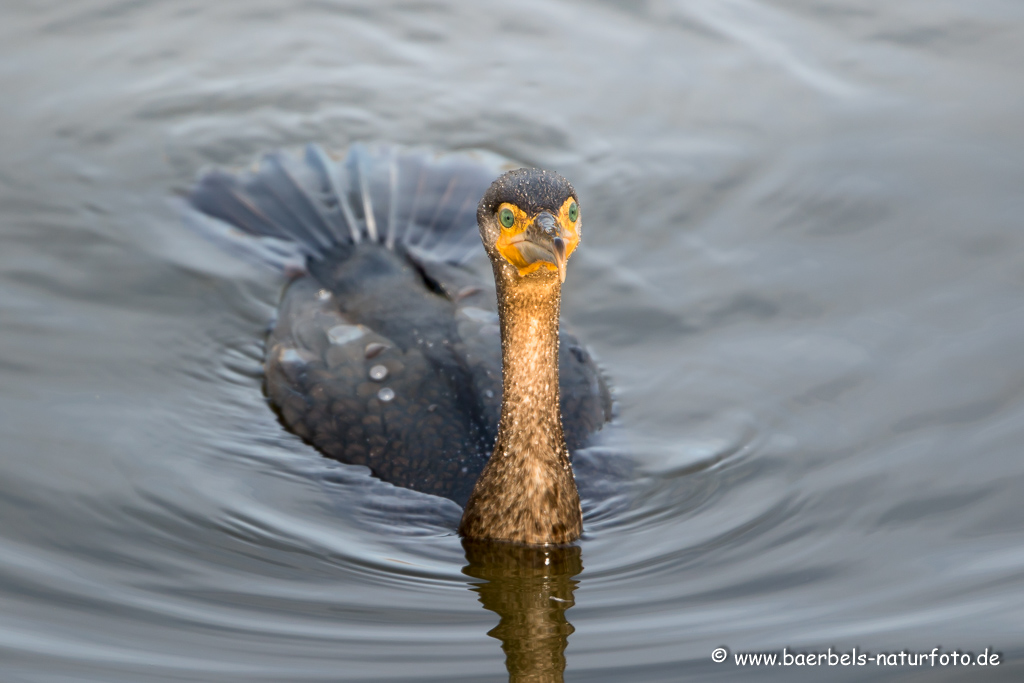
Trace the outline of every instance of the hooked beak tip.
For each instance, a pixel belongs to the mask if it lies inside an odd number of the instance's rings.
[[[559,276],[560,282],[564,283],[566,276],[566,264],[567,258],[566,251],[566,247],[563,239],[559,237],[555,237],[553,240],[554,254]]]

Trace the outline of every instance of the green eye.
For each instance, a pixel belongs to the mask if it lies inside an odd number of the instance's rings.
[[[570,221],[575,223],[578,218],[579,214],[579,208],[576,202],[572,202],[569,207],[568,212],[568,216]]]
[[[500,211],[499,215],[499,219],[502,225],[506,228],[510,228],[514,224],[515,220],[513,212],[509,208],[505,208]]]

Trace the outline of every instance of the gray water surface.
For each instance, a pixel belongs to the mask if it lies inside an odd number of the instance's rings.
[[[566,174],[580,193],[588,233],[569,270],[562,312],[599,358],[615,389],[617,419],[581,462],[616,458],[636,468],[585,501],[587,533],[561,590],[570,598],[566,681],[793,680],[1022,680],[1024,666],[1024,6],[1015,2],[748,0],[617,2],[6,2],[0,12],[0,677],[6,681],[506,681],[493,598],[454,533],[460,511],[453,503],[384,485],[364,470],[327,461],[282,428],[261,393],[262,342],[285,283],[276,275],[227,255],[184,228],[173,202],[203,168],[248,166],[263,151],[315,142],[339,153],[358,139],[488,150]],[[710,660],[719,645],[731,650],[998,651],[1000,667],[743,668]]]

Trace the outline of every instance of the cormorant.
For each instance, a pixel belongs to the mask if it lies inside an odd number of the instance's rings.
[[[560,290],[567,262],[582,235],[582,215],[576,191],[560,174],[533,169],[509,170],[501,175],[502,159],[482,153],[438,154],[422,150],[354,145],[340,163],[312,145],[301,159],[282,153],[267,154],[255,169],[237,174],[216,170],[204,174],[188,196],[190,223],[236,251],[277,267],[292,277],[266,345],[265,390],[286,426],[332,459],[367,466],[384,481],[449,498],[466,507],[459,532],[465,537],[533,544],[570,544],[582,530],[579,500],[569,456],[611,417],[611,401],[605,381],[585,347],[559,327]],[[490,257],[496,290],[481,273],[482,253]]]

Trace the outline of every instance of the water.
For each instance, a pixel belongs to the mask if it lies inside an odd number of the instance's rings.
[[[1024,674],[1024,458],[1024,230],[1024,9],[1012,1],[864,3],[803,0],[616,3],[6,2],[0,23],[0,407],[0,677],[5,681],[501,681],[512,668],[535,656],[564,656],[570,681],[787,680],[1019,680]],[[619,457],[637,470],[586,499],[586,539],[538,579],[530,559],[470,559],[453,532],[460,510],[449,502],[389,487],[357,469],[327,462],[282,429],[260,393],[261,341],[284,284],[271,273],[233,259],[184,229],[172,201],[205,166],[246,166],[262,151],[314,141],[339,152],[355,139],[485,149],[563,172],[577,186],[587,217],[587,240],[571,264],[562,311],[613,379],[618,415],[587,459]],[[866,666],[744,669],[710,660],[719,645],[732,651],[996,650],[1004,663],[988,669]],[[535,607],[550,629],[533,651],[523,642]]]

